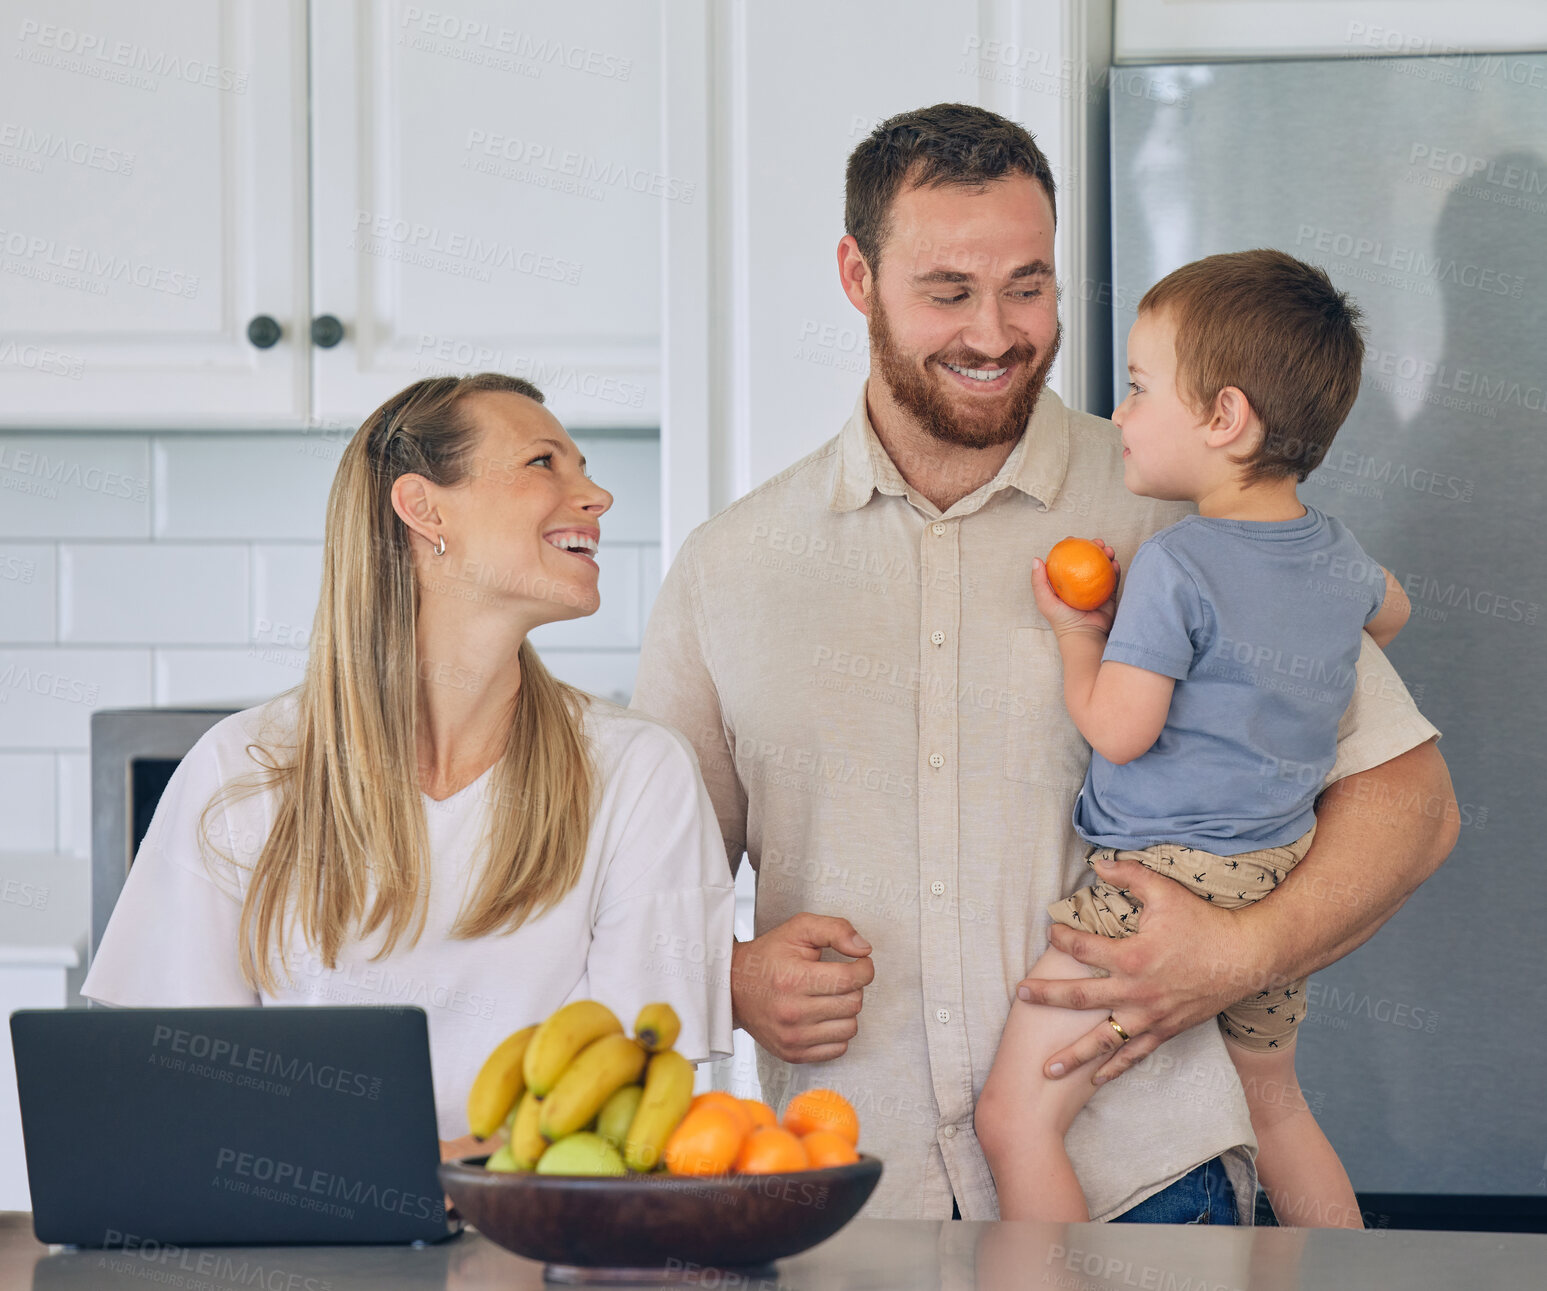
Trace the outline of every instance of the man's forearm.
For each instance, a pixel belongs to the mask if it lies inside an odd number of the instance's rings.
[[[1337,961],[1365,942],[1451,853],[1460,825],[1448,769],[1432,740],[1370,770],[1340,780],[1326,790],[1318,805],[1316,834],[1311,849],[1269,897],[1237,912],[1246,941],[1257,953],[1256,971],[1265,981],[1286,982],[1307,975]]]

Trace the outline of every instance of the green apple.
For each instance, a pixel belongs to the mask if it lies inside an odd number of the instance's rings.
[[[485,1163],[486,1170],[498,1172],[519,1172],[521,1168],[516,1161],[512,1153],[510,1145],[506,1143],[501,1145],[494,1153],[489,1156]]]
[[[536,1173],[550,1175],[622,1176],[628,1171],[618,1150],[597,1134],[586,1131],[577,1131],[556,1141],[546,1149],[536,1166]]]

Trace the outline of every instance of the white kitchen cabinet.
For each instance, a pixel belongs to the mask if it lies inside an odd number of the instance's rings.
[[[349,430],[392,393],[422,376],[496,369],[534,380],[571,427],[655,427],[659,421],[663,207],[704,203],[703,174],[669,174],[663,163],[662,0],[579,0],[564,7],[471,0],[448,13],[396,0],[151,0],[128,8],[108,0],[73,0],[19,19],[0,94],[0,425],[34,427],[321,427]],[[249,324],[262,315],[278,324],[278,340],[263,347],[249,339]]]
[[[249,424],[297,425],[306,417],[308,373],[302,336],[307,326],[306,83],[305,4],[260,0],[163,0],[126,6],[115,0],[74,0],[11,10],[0,90],[0,420],[12,427],[102,427]],[[249,342],[248,323],[259,314],[275,319],[284,337],[266,350]]]
[[[313,312],[340,320],[342,340],[313,348],[315,413],[322,424],[354,425],[390,395],[421,376],[494,369],[534,380],[568,426],[656,426],[659,416],[662,208],[704,202],[702,175],[667,174],[663,166],[660,0],[590,0],[558,6],[467,0],[448,12],[394,0],[315,0],[312,6]]]

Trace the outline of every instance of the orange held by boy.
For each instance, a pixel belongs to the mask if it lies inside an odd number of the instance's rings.
[[[1117,576],[1110,559],[1097,543],[1077,537],[1068,537],[1055,544],[1047,556],[1045,564],[1048,578],[1056,595],[1073,608],[1085,611],[1093,610],[1106,603],[1116,589]]]

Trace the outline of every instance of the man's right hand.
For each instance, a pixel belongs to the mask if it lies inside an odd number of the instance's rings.
[[[734,1022],[777,1059],[793,1063],[821,1062],[841,1056],[858,1029],[863,990],[875,977],[870,946],[846,919],[802,912],[750,942],[736,944],[732,953],[731,980]],[[851,958],[853,962],[825,962],[820,953],[829,947]]]

